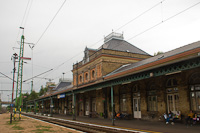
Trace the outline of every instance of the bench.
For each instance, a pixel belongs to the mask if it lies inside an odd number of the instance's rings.
[[[119,114],[118,114],[114,117],[117,119],[129,120],[132,119],[132,115],[130,114],[125,113],[121,113]]]
[[[169,118],[170,117],[166,115],[168,114],[164,114],[163,116],[165,120],[166,124],[167,124],[171,122],[172,125],[174,125],[174,122],[182,122],[183,115],[179,114],[178,115],[174,114],[173,115],[173,116]]]

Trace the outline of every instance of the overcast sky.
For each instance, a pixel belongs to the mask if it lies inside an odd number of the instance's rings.
[[[33,60],[33,76],[40,74],[53,68],[53,71],[40,76],[40,78],[51,78],[53,82],[58,83],[58,79],[63,77],[63,72],[65,73],[64,78],[72,78],[72,64],[83,59],[83,52],[86,46],[90,48],[96,49],[103,44],[103,37],[109,34],[113,31],[124,34],[124,39],[139,48],[152,55],[158,51],[166,52],[174,49],[200,40],[199,32],[200,30],[200,0],[116,0],[67,0],[53,21],[52,20],[60,8],[64,1],[65,0],[0,0],[0,67],[0,72],[3,73],[12,78],[13,63],[11,59],[12,54],[16,53],[19,54],[19,50],[13,47],[19,47],[19,43],[22,31],[19,27],[24,27],[25,42],[36,44],[33,50],[33,56],[28,44],[25,44],[24,53],[24,57],[31,57],[32,61],[25,61],[28,63],[24,65],[24,70],[23,81],[32,77],[32,62]],[[12,81],[0,74],[0,90],[12,90]],[[49,80],[36,78],[34,80],[34,90],[39,91],[41,86],[45,86],[45,83]],[[11,99],[11,92],[0,91],[2,100],[6,101]],[[23,90],[28,90],[30,93],[31,85],[29,79],[23,86]],[[196,4],[198,4],[192,8],[188,8]],[[44,32],[47,27],[46,33]],[[148,10],[148,12],[143,13]]]

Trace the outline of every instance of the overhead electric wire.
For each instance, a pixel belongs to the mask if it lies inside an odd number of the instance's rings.
[[[154,5],[140,14],[136,17],[123,25],[118,28],[116,28],[118,29],[113,31],[116,31],[124,27],[130,23],[138,19],[142,16],[150,11],[156,7],[164,2],[166,0],[163,0],[159,2]],[[56,70],[67,62],[71,60],[81,54],[83,51],[82,51],[78,53],[74,56],[70,58],[64,62],[57,66],[53,68],[53,71],[51,73],[54,71]],[[89,46],[90,47],[91,47],[102,41],[104,38],[101,39],[95,43]],[[49,75],[50,73],[49,73],[43,77],[44,79],[44,77]]]
[[[171,15],[173,16],[166,18],[168,19],[163,20],[160,22],[147,29],[143,31],[128,39],[129,40],[130,40],[137,37],[138,36],[158,26],[159,26],[159,25],[164,23],[164,22],[168,21],[173,18],[177,16],[190,9],[200,4],[200,2],[197,2],[197,3],[181,11],[174,15]]]
[[[25,20],[23,28],[24,27],[26,27],[26,25],[30,11],[32,5],[32,1],[34,0],[30,0],[31,2],[26,16],[27,16]]]
[[[26,6],[26,8],[22,19],[21,23],[19,27],[24,27],[22,26],[27,12],[28,7],[30,0],[29,0]],[[15,45],[19,36],[20,30],[20,29],[18,29],[17,37],[15,43]]]
[[[146,10],[133,19],[123,25],[118,28],[116,28],[118,29],[113,31],[116,31],[122,28],[132,22],[136,20],[145,14],[150,11],[154,8],[158,6],[160,4],[164,2],[166,0],[161,0],[163,1],[159,2],[150,8]],[[54,70],[54,71],[63,65],[67,62],[81,54],[83,51],[82,51],[78,53],[74,56],[70,58],[64,62],[57,66],[53,68]],[[101,39],[93,44],[88,47],[91,47],[102,41],[104,38]]]
[[[33,77],[25,80],[22,82],[25,82],[32,79],[33,78],[35,78],[49,72],[50,71],[54,70],[52,69],[49,70],[44,72]]]
[[[13,80],[13,79],[1,72],[0,73],[1,74],[11,80]],[[16,82],[15,80],[14,82]]]
[[[123,25],[114,31],[118,31],[120,29],[124,27],[130,23],[134,21],[142,16],[156,7],[164,2],[166,0],[162,0],[162,1],[156,4],[150,8],[140,14],[134,18]]]
[[[60,11],[64,5],[66,1],[67,0],[64,0],[64,1],[56,13],[53,18],[48,25],[44,31],[41,35],[38,40],[35,44],[36,46],[38,43],[41,39],[45,33],[52,23]]]
[[[154,28],[167,21],[168,21],[173,18],[192,8],[200,4],[200,2],[197,2],[197,3],[181,11],[174,15],[173,15],[170,17],[164,20],[163,19],[162,17],[162,21],[145,30],[128,39],[129,40],[130,40],[137,37],[138,36]],[[135,18],[123,25],[116,30],[114,31],[116,31],[127,25],[131,22],[137,19],[146,13],[154,8],[161,3],[165,1],[166,0],[164,0],[162,1],[150,8],[139,15]],[[67,62],[80,54],[81,52],[77,54],[64,62],[56,67],[54,67],[54,71],[63,65]],[[102,41],[102,39],[97,42],[95,44],[101,41]],[[93,43],[92,47],[94,45]],[[43,79],[45,77],[44,75]]]

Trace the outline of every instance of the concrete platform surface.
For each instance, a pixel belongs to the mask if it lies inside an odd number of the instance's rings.
[[[136,130],[141,131],[152,133],[156,133],[160,132],[165,133],[200,133],[200,124],[189,126],[182,123],[175,123],[174,125],[168,124],[166,126],[165,122],[162,121],[158,122],[154,122],[142,120],[132,119],[134,120],[115,120],[114,122],[115,126],[112,126],[112,120],[110,119],[97,118],[93,118],[77,116],[76,119],[76,121],[78,121],[95,124],[106,126],[123,128],[128,129]],[[73,117],[71,116],[65,115],[53,114],[53,117],[62,119],[73,120]]]

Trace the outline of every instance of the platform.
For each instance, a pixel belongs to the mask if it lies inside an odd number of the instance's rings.
[[[114,127],[118,127],[126,129],[129,129],[141,131],[152,133],[156,133],[160,132],[167,133],[199,133],[200,131],[200,125],[195,125],[189,126],[182,123],[176,123],[173,125],[170,124],[166,125],[165,122],[162,121],[156,122],[141,120],[134,119],[132,120],[115,120],[114,122],[115,126]],[[77,116],[76,119],[76,121],[78,121],[95,124],[106,126],[111,126],[112,128],[112,121],[111,119],[95,118],[91,118],[84,116]],[[73,117],[71,116],[65,115],[53,114],[53,117],[61,119],[73,120]]]

